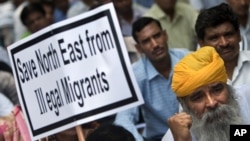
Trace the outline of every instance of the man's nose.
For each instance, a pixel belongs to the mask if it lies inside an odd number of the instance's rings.
[[[226,38],[224,37],[220,37],[219,41],[219,45],[222,46],[227,46],[228,44],[228,42]]]
[[[158,46],[158,45],[157,41],[153,38],[149,39],[151,40],[151,44],[153,47]]]
[[[212,108],[216,107],[218,103],[214,97],[213,97],[209,94],[207,94],[206,99],[206,107],[211,108]]]

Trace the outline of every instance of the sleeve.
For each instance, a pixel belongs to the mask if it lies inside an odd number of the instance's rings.
[[[163,137],[161,141],[174,141],[172,134],[170,129],[168,130],[167,131]]]
[[[10,100],[1,93],[0,94],[0,116],[5,116],[9,114],[10,114],[10,113],[14,107]]]
[[[250,89],[250,85],[242,85],[240,86],[236,86],[235,89],[236,95],[236,99],[238,102],[240,108],[240,112],[242,116],[245,121],[246,124],[250,124],[250,118],[249,120],[250,114],[250,97],[249,93]]]
[[[123,127],[129,131],[133,134],[136,140],[137,141],[143,141],[143,137],[141,135],[138,131],[136,127],[136,124],[139,120],[139,107],[134,107],[136,108],[132,108],[121,112],[117,114],[115,120],[114,124],[119,125]]]
[[[174,141],[174,139],[172,133],[170,129],[168,129],[167,132],[166,132],[161,140],[162,141]],[[197,140],[191,132],[192,140],[193,141],[197,141]]]
[[[0,86],[0,93],[1,91],[4,95],[5,94],[6,97],[10,99],[13,104],[19,104],[19,101],[17,91],[16,89],[14,77],[9,73],[8,72],[0,71],[0,77],[1,81]]]

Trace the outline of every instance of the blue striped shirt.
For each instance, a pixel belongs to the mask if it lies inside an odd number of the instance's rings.
[[[188,51],[183,49],[169,49],[171,60],[171,71],[168,79],[167,79],[157,71],[151,63],[149,59],[144,56],[140,60],[133,64],[133,70],[137,81],[145,102],[142,106],[140,106],[144,120],[146,124],[143,135],[146,138],[154,140],[160,140],[169,127],[168,127],[167,123],[167,119],[177,112],[179,111],[179,104],[176,98],[176,96],[173,92],[171,88],[171,82],[173,72],[173,68],[176,63],[188,53]],[[144,140],[137,131],[135,124],[138,119],[138,107],[135,108],[131,109],[118,113],[116,118],[115,123],[121,125],[131,132],[135,137],[137,141]]]

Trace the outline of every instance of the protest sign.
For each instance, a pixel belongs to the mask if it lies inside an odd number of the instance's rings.
[[[8,47],[8,51],[11,61],[19,97],[23,112],[27,120],[32,138],[34,140],[59,132],[72,127],[98,119],[138,105],[142,104],[143,100],[132,71],[131,66],[114,8],[112,3],[101,6],[80,15],[52,25],[43,29],[20,41]]]

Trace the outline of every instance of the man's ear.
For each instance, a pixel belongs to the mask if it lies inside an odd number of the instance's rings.
[[[205,44],[203,40],[198,40],[198,43],[200,47],[205,46]]]
[[[240,30],[237,34],[237,36],[239,40],[240,41],[238,42],[243,41],[243,37],[241,37]]]

